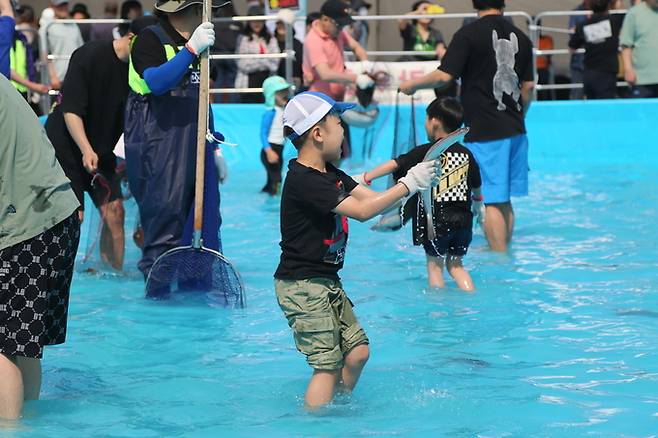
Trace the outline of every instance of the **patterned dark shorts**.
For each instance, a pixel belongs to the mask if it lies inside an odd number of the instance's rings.
[[[75,258],[79,242],[80,226],[76,211],[70,217],[35,237],[7,248],[0,250],[0,352],[6,356],[22,356],[32,358],[41,358],[44,346],[64,343],[66,334],[69,293]]]

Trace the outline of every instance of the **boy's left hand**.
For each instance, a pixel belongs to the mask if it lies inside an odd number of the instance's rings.
[[[476,217],[478,224],[482,227],[484,227],[484,223],[485,219],[486,209],[483,201],[473,201],[472,204],[471,209],[474,217]]]

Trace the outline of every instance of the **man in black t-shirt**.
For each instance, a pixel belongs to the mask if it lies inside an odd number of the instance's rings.
[[[128,93],[128,63],[131,39],[135,28],[140,23],[135,23],[129,32],[120,39],[112,41],[93,41],[82,46],[73,53],[71,58],[58,103],[46,122],[45,129],[54,147],[57,158],[64,170],[81,205],[84,206],[84,191],[89,193],[104,222],[100,238],[101,258],[113,268],[119,270],[123,268],[124,252],[124,211],[120,187],[120,178],[116,171],[116,159],[113,150],[123,131],[125,105]],[[79,215],[82,219],[82,207]]]
[[[290,161],[281,197],[281,259],[275,274],[275,288],[278,302],[292,329],[297,347],[314,371],[304,399],[309,407],[329,403],[338,387],[349,392],[354,388],[369,356],[368,338],[354,315],[353,306],[342,287],[338,274],[343,265],[348,237],[348,216],[364,222],[403,199],[421,190],[428,190],[437,183],[437,161],[417,164],[391,188],[381,194],[359,185],[344,172],[329,163],[340,158],[343,135],[340,114],[355,105],[338,103],[323,93],[305,91],[291,99],[284,109],[284,133],[298,150],[298,159]]]
[[[569,47],[572,52],[581,47],[585,46],[585,56],[584,61],[585,67],[583,78],[585,96],[589,99],[611,99],[617,97],[617,74],[619,70],[618,54],[619,50],[619,36],[624,17],[623,15],[612,15],[608,13],[610,6],[610,0],[591,0],[590,6],[594,14],[576,26],[575,31],[570,38]]]
[[[532,43],[521,31],[503,17],[504,0],[473,0],[474,8],[478,10],[479,19],[460,29],[453,37],[439,69],[420,78],[402,83],[400,89],[407,94],[412,94],[419,89],[436,87],[458,77],[462,78],[462,103],[464,107],[464,120],[470,131],[466,138],[466,146],[474,155],[480,167],[483,182],[482,189],[486,205],[485,233],[492,251],[506,251],[512,236],[515,218],[510,196],[526,196],[528,192],[528,146],[524,118],[531,101],[531,93],[533,86]]]
[[[400,225],[411,217],[413,224],[413,243],[424,247],[427,259],[428,280],[431,287],[444,287],[443,268],[445,261],[448,271],[461,289],[468,291],[474,290],[474,284],[468,272],[463,268],[462,258],[466,253],[472,239],[472,227],[474,214],[478,216],[478,221],[482,224],[484,209],[480,188],[481,180],[479,168],[470,151],[460,144],[453,144],[440,156],[441,174],[439,185],[433,190],[434,206],[434,226],[436,238],[430,242],[427,235],[424,207],[416,195],[408,200],[400,215]],[[405,175],[413,166],[422,161],[434,143],[460,128],[463,122],[463,108],[455,98],[441,97],[431,102],[426,111],[425,129],[430,142],[416,147],[407,153],[384,163],[358,177],[359,182],[369,186],[374,179],[391,174],[395,180]]]

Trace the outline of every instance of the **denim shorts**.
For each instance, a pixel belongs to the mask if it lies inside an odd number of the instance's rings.
[[[524,133],[513,137],[487,142],[474,142],[464,144],[472,152],[480,168],[482,180],[482,192],[486,204],[501,203],[508,203],[512,196],[528,196],[528,139]]]

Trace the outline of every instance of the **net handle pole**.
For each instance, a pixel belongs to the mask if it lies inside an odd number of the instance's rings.
[[[201,53],[200,60],[200,74],[199,97],[197,141],[195,197],[193,247],[200,248],[202,244],[201,239],[203,220],[204,183],[205,161],[206,134],[208,129],[209,112],[209,47]],[[202,22],[210,21],[212,0],[204,0],[203,9]]]

